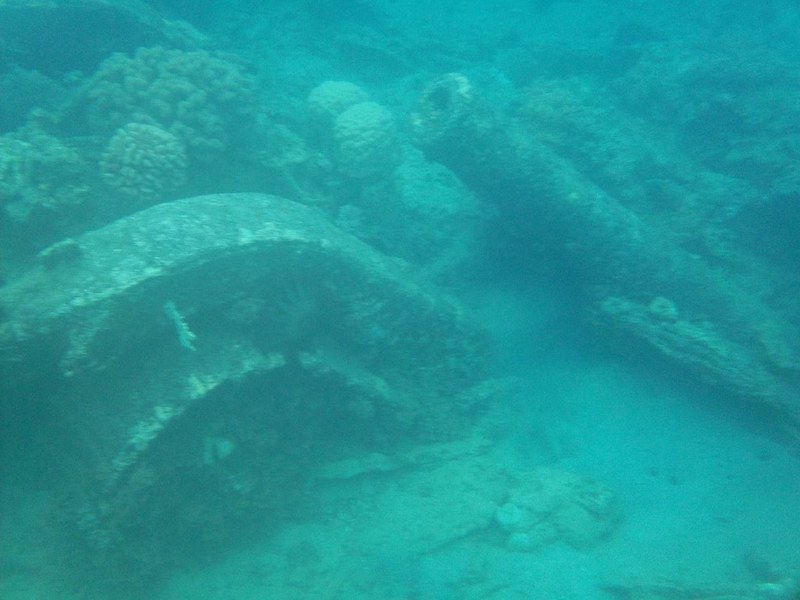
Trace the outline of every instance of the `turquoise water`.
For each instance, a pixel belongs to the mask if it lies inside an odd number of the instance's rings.
[[[800,6],[793,0],[674,2],[576,0],[257,2],[0,2],[0,598],[515,600],[797,599],[800,595],[800,264],[800,39]]]

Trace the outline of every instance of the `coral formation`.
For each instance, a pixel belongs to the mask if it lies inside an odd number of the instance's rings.
[[[320,127],[328,129],[332,126],[335,119],[344,111],[354,105],[369,100],[369,94],[356,84],[346,81],[325,81],[314,88],[309,94],[307,101],[308,112],[314,125]]]
[[[375,102],[369,101],[355,104],[340,114],[335,120],[333,130],[335,161],[342,172],[353,177],[364,179],[389,173],[399,164],[401,157],[401,148],[396,126],[392,115],[386,108]]]
[[[171,133],[183,143],[192,158],[210,160],[229,145],[231,138],[244,129],[248,116],[253,114],[255,109],[254,81],[237,65],[224,58],[206,51],[183,51],[155,47],[138,49],[132,57],[117,52],[105,60],[86,84],[76,100],[78,112],[83,112],[90,128],[101,131],[110,131],[132,122],[156,125]]]
[[[129,197],[144,201],[150,201],[158,199],[168,192],[178,188],[185,182],[187,159],[183,145],[174,135],[155,126],[141,123],[130,123],[118,129],[111,139],[103,155],[100,165],[100,170],[104,181],[113,189]]]
[[[88,166],[77,150],[61,140],[42,130],[34,121],[17,131],[0,136],[0,207],[16,222],[27,222],[36,210],[54,210],[84,202],[88,195],[88,187],[85,182],[88,171]]]
[[[341,207],[338,215],[340,224],[358,235],[395,255],[421,266],[426,275],[434,278],[447,273],[457,265],[466,261],[477,251],[474,245],[477,238],[480,221],[490,212],[452,172],[442,165],[429,161],[415,148],[405,148],[402,162],[388,178],[363,187],[358,205],[346,205]]]

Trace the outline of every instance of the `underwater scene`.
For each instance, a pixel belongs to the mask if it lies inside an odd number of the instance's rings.
[[[800,4],[795,0],[270,0],[0,0],[0,599],[9,600],[800,600]]]

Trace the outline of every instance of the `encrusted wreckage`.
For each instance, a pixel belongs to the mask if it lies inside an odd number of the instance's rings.
[[[486,102],[463,74],[449,73],[431,83],[423,92],[411,121],[416,140],[429,157],[448,166],[485,199],[492,201],[514,224],[521,238],[537,240],[538,247],[548,249],[544,261],[564,263],[563,271],[583,293],[592,321],[614,335],[640,341],[641,347],[664,356],[740,400],[753,401],[779,414],[789,440],[800,444],[800,403],[797,399],[800,376],[800,337],[794,317],[766,304],[763,291],[754,289],[752,281],[732,268],[712,263],[675,242],[669,234],[641,217],[555,151],[511,115],[505,114]]]
[[[169,548],[218,546],[242,522],[272,523],[301,505],[307,474],[313,465],[365,452],[388,451],[409,442],[449,439],[471,421],[494,391],[484,378],[485,337],[455,303],[415,282],[402,263],[386,257],[333,226],[319,211],[281,198],[257,194],[217,194],[160,204],[45,250],[36,266],[0,290],[0,347],[3,393],[22,404],[43,398],[87,456],[85,473],[77,473],[66,503],[74,521],[94,547],[124,550],[125,563],[169,563]]]

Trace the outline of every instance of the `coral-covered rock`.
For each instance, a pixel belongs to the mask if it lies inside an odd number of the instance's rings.
[[[139,123],[131,123],[117,130],[111,139],[103,155],[100,166],[102,178],[113,189],[129,197],[144,201],[151,201],[161,198],[165,193],[179,188],[185,181],[187,158],[183,145],[174,135],[155,126]]]

